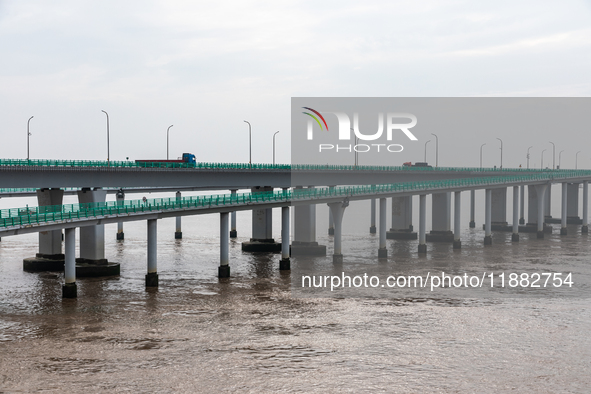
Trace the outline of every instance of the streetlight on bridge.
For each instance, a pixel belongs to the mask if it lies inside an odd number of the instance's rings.
[[[504,168],[503,167],[503,143],[501,139],[499,138],[495,138],[500,141],[501,146],[500,147],[501,154],[500,159],[500,169]]]
[[[482,149],[484,145],[485,147],[486,143],[485,143],[481,145],[480,150],[480,168],[482,168]]]
[[[575,169],[578,169],[578,154],[582,151],[578,151],[577,153],[576,151],[575,162]]]
[[[564,150],[561,150],[559,153],[559,162],[558,169],[562,168],[561,167],[561,155]]]
[[[252,143],[251,134],[251,123],[245,120],[243,121],[249,125],[249,167],[251,166],[252,160],[252,146],[251,141]]]
[[[110,160],[110,150],[109,133],[110,135],[109,126],[109,116],[107,112],[103,110],[100,111],[106,114],[107,126],[107,148],[108,154],[107,161],[109,164]]]
[[[275,165],[275,138],[277,133],[279,133],[279,131],[278,131],[273,134],[273,165]]]
[[[543,161],[544,153],[546,150],[545,148],[541,153],[541,169],[543,169]]]
[[[553,146],[553,165],[552,169],[555,169],[555,144],[553,142],[549,141],[549,144],[550,142]]]
[[[530,155],[529,150],[534,146],[530,146],[527,150],[527,157],[526,155],[527,161],[527,169],[529,169],[529,163]]]
[[[32,116],[28,119],[27,126],[27,160],[31,159],[30,158],[29,151],[29,138],[31,134],[29,131],[30,127],[30,123],[31,119],[33,119],[34,116]]]
[[[426,164],[427,160],[426,158],[427,156],[427,144],[432,140],[429,140],[425,142],[424,157],[424,161]]]
[[[173,125],[170,125],[167,130],[167,160],[169,160],[169,131],[172,126],[173,128]]]
[[[436,167],[438,167],[438,136],[436,134],[432,133],[431,133],[434,137],[435,135],[436,141]]]

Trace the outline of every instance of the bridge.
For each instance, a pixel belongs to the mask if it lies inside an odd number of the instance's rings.
[[[76,297],[75,276],[118,274],[119,266],[104,260],[104,225],[131,221],[146,220],[148,226],[146,286],[158,286],[156,220],[177,217],[177,233],[180,232],[180,217],[216,213],[220,214],[220,256],[219,277],[229,277],[229,237],[236,236],[235,211],[253,211],[252,241],[243,243],[243,250],[281,252],[280,269],[290,269],[290,255],[326,255],[326,247],[317,243],[315,237],[315,204],[327,204],[330,208],[329,234],[334,236],[333,263],[343,263],[341,219],[350,201],[372,200],[370,232],[379,232],[378,258],[387,258],[386,239],[419,239],[418,253],[427,254],[426,242],[453,242],[454,248],[461,248],[460,232],[461,224],[460,214],[461,192],[471,191],[470,227],[474,227],[475,190],[485,189],[485,246],[492,243],[492,230],[512,231],[512,241],[519,242],[519,232],[536,232],[539,239],[550,229],[544,223],[552,219],[549,213],[550,188],[553,183],[562,183],[561,234],[566,234],[566,222],[582,224],[582,232],[588,232],[587,218],[588,183],[591,171],[569,170],[422,168],[371,166],[337,166],[307,165],[303,166],[200,163],[191,166],[184,163],[146,163],[116,162],[14,161],[0,160],[0,196],[38,195],[39,206],[0,210],[0,237],[38,232],[40,245],[36,258],[24,260],[25,269],[38,270],[64,268],[65,274],[64,297]],[[178,191],[175,198],[159,199],[123,200],[120,184],[128,181],[127,192]],[[271,212],[273,208],[282,208],[281,244],[274,241],[271,230]],[[231,193],[181,198],[181,190],[230,189]],[[513,188],[513,221],[510,227],[506,221],[506,188]],[[419,196],[419,232],[412,232],[412,196]],[[433,224],[431,234],[426,234],[426,197],[432,194]],[[392,229],[386,230],[386,198],[392,198]],[[60,204],[64,193],[78,193],[80,204]],[[80,227],[80,259],[75,258],[75,230]],[[583,218],[578,217],[579,184],[583,185]],[[528,224],[524,225],[524,188],[528,187]],[[294,206],[294,236],[290,246],[290,209]],[[451,232],[450,224],[452,192],[454,196],[454,226]],[[119,192],[117,201],[105,202],[105,195]],[[376,200],[379,200],[379,231],[376,227]],[[65,230],[65,254],[61,253],[62,230]],[[243,188],[250,188],[252,193],[236,193]],[[232,214],[232,230],[228,223]]]

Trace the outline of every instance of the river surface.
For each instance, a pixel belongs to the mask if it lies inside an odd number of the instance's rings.
[[[37,253],[37,234],[3,238],[0,244],[0,392],[131,392],[135,393],[200,392],[332,392],[463,393],[468,392],[589,393],[591,384],[591,313],[589,309],[589,287],[584,284],[542,296],[480,297],[478,291],[467,297],[426,296],[408,291],[372,293],[357,297],[345,295],[305,297],[292,292],[293,276],[298,274],[298,265],[311,264],[309,260],[293,258],[291,274],[278,272],[279,255],[242,253],[240,243],[250,237],[250,214],[238,213],[238,239],[231,241],[231,279],[219,281],[216,276],[219,263],[219,215],[206,215],[183,219],[183,240],[174,240],[174,219],[158,221],[158,264],[160,288],[146,290],[146,222],[125,223],[125,241],[115,241],[116,226],[106,226],[106,258],[121,263],[120,278],[78,278],[78,299],[61,299],[62,273],[23,273],[21,260]],[[591,262],[591,236],[580,235],[578,226],[569,226],[569,236],[558,236],[558,227],[542,241],[524,234],[519,244],[510,243],[510,234],[496,233],[492,247],[482,246],[483,229],[463,229],[463,249],[454,252],[449,244],[431,244],[426,258],[416,256],[416,241],[388,241],[389,259],[380,263],[383,271],[402,272],[407,267],[421,265],[433,271],[475,272],[493,268],[509,272],[549,270],[566,263],[576,274],[574,280],[588,279]],[[369,234],[367,221],[351,222],[343,237],[344,271],[350,261],[377,262],[378,237]],[[328,247],[328,257],[311,260],[320,268],[332,267],[332,240],[323,224],[318,231],[318,241]],[[274,233],[278,239],[280,222],[278,212],[274,215]]]

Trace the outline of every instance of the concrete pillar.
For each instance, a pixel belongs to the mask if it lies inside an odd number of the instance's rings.
[[[328,234],[330,235],[334,235],[334,220],[332,210],[329,209],[329,223]],[[331,194],[334,190],[335,186],[329,186],[329,190]]]
[[[92,226],[85,226],[80,228],[80,257],[76,262],[102,265],[106,265],[107,261],[105,258],[104,247],[105,243],[104,234],[104,224]],[[84,188],[78,192],[78,199],[80,204],[104,205],[106,199],[107,191],[96,187],[93,191],[89,188]]]
[[[550,188],[550,185],[536,185],[535,188],[537,197],[537,238],[544,238],[544,217],[545,197],[547,197],[547,192]]]
[[[147,273],[145,277],[145,281],[146,287],[158,287],[157,259],[157,219],[147,219]]]
[[[495,230],[505,230],[508,224],[506,219],[507,193],[507,188],[496,188],[491,190],[491,228]]]
[[[282,258],[280,261],[280,270],[290,270],[290,210],[289,206],[281,208],[282,212],[282,218],[281,239],[282,237],[281,248]]]
[[[75,251],[76,241],[75,236],[76,228],[65,228],[65,268],[64,272],[65,276],[65,283],[62,288],[62,298],[76,298],[77,296]]]
[[[561,224],[560,235],[567,235],[567,195],[568,186],[567,182],[563,182],[562,185],[561,208]]]
[[[413,232],[412,219],[412,196],[405,196],[403,197],[392,197],[392,201],[391,205],[392,209],[392,226],[389,231],[387,231],[386,235],[388,239],[401,239],[412,240],[417,239],[417,233]]]
[[[546,195],[547,185],[543,185],[544,187],[543,189],[544,195],[539,198],[539,186],[535,185],[528,185],[528,213],[527,226],[523,229],[528,232],[538,232],[538,220],[540,216],[544,218],[544,205],[539,205],[539,202],[544,199],[545,195]],[[552,227],[546,225],[542,222],[542,231],[549,233],[552,231]],[[538,211],[541,209],[540,213]]]
[[[552,219],[551,210],[551,184],[549,184],[545,190],[544,203],[543,210],[544,208],[544,215],[545,219]]]
[[[387,215],[386,211],[387,209],[386,205],[387,199],[385,198],[379,198],[380,205],[379,210],[380,219],[379,217],[379,241],[378,258],[387,258],[386,239],[386,232],[387,226],[386,219]]]
[[[218,278],[226,278],[230,276],[229,255],[229,212],[221,212],[220,215],[220,265],[218,271]]]
[[[426,237],[427,241],[438,242],[453,242],[453,234],[451,231],[451,192],[446,192],[442,193],[432,193],[432,230]]]
[[[567,186],[567,210],[566,214],[567,218],[567,224],[582,224],[582,221],[578,214],[579,198],[579,183],[568,183]]]
[[[326,256],[326,245],[319,245],[316,241],[316,207],[313,203],[308,205],[296,205],[294,208],[294,238],[292,242],[291,251],[292,256],[302,255],[315,256]],[[308,190],[312,191],[314,187],[309,187]],[[296,187],[296,190],[301,190],[301,187]],[[336,220],[333,213],[333,220]]]
[[[116,239],[119,240],[124,240],[123,222],[118,222],[117,225],[117,230]],[[120,189],[116,194],[116,200],[118,205],[124,205],[125,195],[125,193]]]
[[[520,213],[519,224],[521,225],[525,224],[525,186],[521,184],[520,189]]]
[[[588,181],[584,181],[583,184],[583,203],[582,201],[583,208],[583,212],[582,225],[581,232],[584,233],[588,233]]]
[[[281,244],[276,242],[273,238],[272,233],[272,208],[267,208],[263,209],[252,209],[252,237],[249,242],[242,242],[242,250],[249,252],[270,252],[279,253],[281,250]],[[250,189],[253,195],[259,193],[272,192],[274,188],[270,187],[255,187]]]
[[[453,249],[461,249],[460,228],[461,203],[461,192],[457,190],[454,194],[454,234]]]
[[[52,231],[43,231],[39,232],[39,252],[36,257],[42,258],[63,260],[64,256],[62,254],[62,230],[54,230]],[[37,192],[37,196],[39,208],[39,213],[48,213],[61,208],[63,201],[63,195],[64,191],[59,189],[39,189]]]
[[[375,234],[376,232],[376,199],[371,199],[371,209],[370,228],[370,232],[371,234]]]
[[[231,223],[230,234],[230,238],[235,238],[237,237],[236,218],[236,211],[232,211],[234,212],[231,212]],[[237,195],[237,190],[232,188],[231,192],[231,196],[233,200],[236,199]]]
[[[349,203],[346,199],[344,201],[331,203],[328,204],[329,208],[332,213],[334,222],[334,242],[333,263],[343,263],[342,246],[342,220],[344,213],[345,209]]]
[[[418,254],[427,254],[426,239],[426,195],[420,195],[419,198],[419,237]]]
[[[512,231],[512,242],[519,242],[519,208],[520,186],[513,186],[513,208]],[[521,211],[523,214],[523,207],[521,207]],[[523,186],[521,186],[521,187],[523,191]],[[522,201],[523,203],[523,198]]]
[[[470,193],[470,218],[469,227],[471,228],[475,228],[475,190],[471,190]]]
[[[485,232],[484,245],[492,245],[492,235],[491,231],[492,225],[491,220],[492,222],[492,189],[486,189],[485,192]]]
[[[176,219],[175,239],[182,239],[182,231],[181,220],[181,216],[178,216],[174,219]],[[180,203],[182,199],[180,190],[179,192],[178,190],[176,193],[176,201]]]

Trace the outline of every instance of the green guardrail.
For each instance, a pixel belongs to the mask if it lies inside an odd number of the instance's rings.
[[[225,194],[201,196],[163,198],[140,200],[113,201],[98,203],[84,203],[48,206],[16,208],[0,210],[0,227],[31,225],[63,220],[95,217],[118,214],[127,214],[168,210],[178,210],[188,208],[195,208],[216,207],[234,205],[245,205],[264,202],[282,202],[294,200],[311,200],[331,197],[371,195],[395,192],[433,190],[439,189],[448,190],[452,188],[496,185],[521,182],[546,181],[565,179],[587,175],[587,171],[575,171],[547,174],[537,174],[516,176],[457,179],[434,181],[396,183],[392,184],[327,188],[301,189],[297,188],[290,190],[271,192]]]
[[[187,163],[152,162],[118,161],[53,160],[37,159],[33,160],[19,159],[0,159],[0,166],[30,166],[53,167],[102,167],[125,168],[187,168],[217,170],[289,170],[298,171],[321,170],[358,171],[421,171],[470,172],[550,172],[554,173],[572,170],[531,169],[521,168],[487,168],[465,167],[421,167],[399,166],[351,165],[295,164],[291,164],[237,163],[217,163],[209,162]]]

